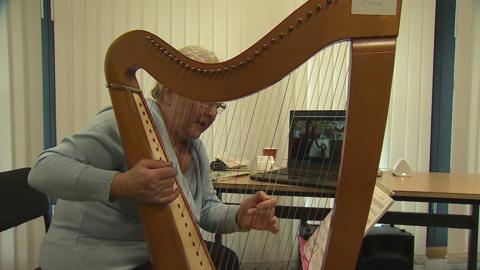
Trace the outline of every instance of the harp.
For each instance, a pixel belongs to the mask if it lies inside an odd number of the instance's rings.
[[[359,2],[368,3],[372,1],[338,0],[319,0],[306,2],[256,43],[235,57],[224,62],[212,64],[201,63],[190,59],[153,34],[139,30],[126,33],[114,41],[108,51],[105,62],[106,79],[129,167],[134,165],[143,158],[168,159],[164,152],[162,143],[152,124],[152,120],[134,72],[143,68],[165,86],[182,96],[200,101],[213,102],[233,100],[256,93],[280,80],[322,48],[342,40],[351,40],[351,57],[348,100],[346,108],[347,120],[342,158],[331,223],[322,269],[354,269],[363,235],[374,188],[387,116],[400,16],[401,0],[388,2],[393,3],[393,15],[376,15],[354,14],[351,7]],[[204,245],[198,228],[183,194],[167,207],[140,205],[139,209],[154,269],[215,269]]]

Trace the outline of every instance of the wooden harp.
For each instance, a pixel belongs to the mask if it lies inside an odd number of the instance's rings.
[[[354,14],[352,6],[366,1],[344,0],[313,0],[306,2],[260,40],[246,50],[230,60],[214,64],[206,64],[189,59],[158,37],[145,31],[132,31],[121,36],[113,42],[106,55],[105,66],[106,78],[129,167],[133,166],[142,158],[167,159],[156,131],[151,122],[151,117],[135,76],[136,69],[143,68],[166,87],[185,97],[201,101],[227,101],[250,95],[275,83],[327,45],[344,40],[351,40],[351,57],[346,132],[343,147],[343,154],[330,229],[322,269],[354,269],[356,264],[374,188],[386,123],[395,55],[396,38],[399,30],[401,0],[374,1],[380,3],[394,3],[392,15],[376,15]],[[193,218],[190,212],[183,194],[167,207],[144,205],[139,206],[154,269],[215,269]]]

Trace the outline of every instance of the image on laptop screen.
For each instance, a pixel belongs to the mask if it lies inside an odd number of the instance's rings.
[[[271,171],[258,172],[250,176],[250,178],[259,181],[266,181],[275,183],[326,188],[336,188],[340,164],[345,131],[345,111],[333,110],[315,110],[303,111],[297,110],[295,111],[290,111],[290,128],[288,140],[288,156],[287,167]]]
[[[300,170],[304,173],[318,175],[323,174],[327,178],[337,177],[340,163],[344,137],[345,123],[345,111],[341,110],[317,110],[301,111],[297,110],[295,111],[290,111],[290,125],[291,127],[289,137],[288,160],[288,170],[292,172]],[[326,173],[330,174],[330,177]]]

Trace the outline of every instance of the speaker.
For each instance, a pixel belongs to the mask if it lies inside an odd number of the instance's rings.
[[[407,160],[399,159],[395,165],[393,169],[393,175],[397,176],[404,177],[412,176],[412,172],[410,168],[410,167],[406,161]]]
[[[357,270],[413,270],[414,258],[414,236],[410,233],[398,228],[391,226],[385,225],[381,227],[374,227],[364,238],[358,260],[357,265]]]

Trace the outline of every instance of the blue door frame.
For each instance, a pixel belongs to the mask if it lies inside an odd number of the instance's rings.
[[[435,25],[434,58],[433,83],[431,130],[430,172],[450,172],[451,156],[452,111],[453,103],[454,70],[455,56],[455,30],[456,8],[456,0],[437,0],[436,4]],[[427,247],[446,247],[448,243],[448,228],[429,227],[427,230]],[[448,213],[448,204],[442,203],[429,203],[429,212],[434,213]]]

